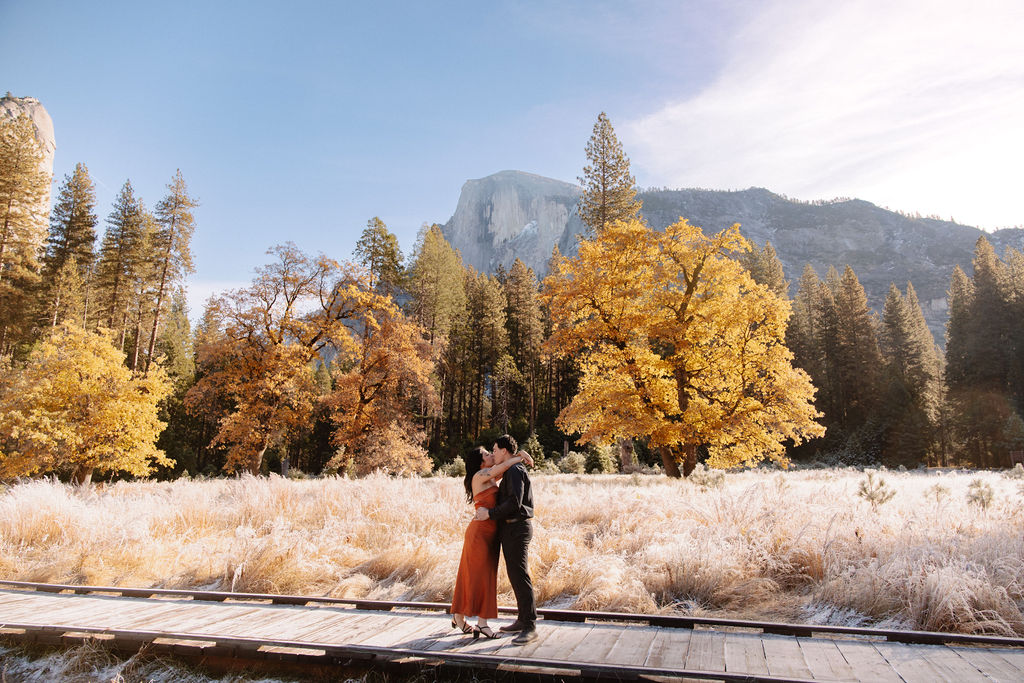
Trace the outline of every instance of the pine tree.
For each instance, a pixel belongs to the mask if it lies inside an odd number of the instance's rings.
[[[822,283],[810,263],[806,264],[800,279],[797,292],[792,304],[792,314],[787,330],[786,343],[794,355],[794,365],[803,369],[809,373],[818,385],[821,372],[821,362],[817,348],[817,321],[818,297]]]
[[[118,332],[119,345],[123,348],[129,310],[131,305],[130,287],[140,260],[140,246],[144,208],[135,195],[130,180],[125,182],[115,201],[114,206],[107,219],[107,229],[101,244],[95,278],[95,289],[102,312],[101,322],[103,326]]]
[[[12,120],[6,117],[0,117],[0,284],[13,276],[17,277],[20,270],[38,270],[37,254],[46,236],[45,219],[41,206],[49,190],[49,177],[43,167],[43,151],[40,142],[36,139],[34,126],[30,117],[23,114]]]
[[[143,208],[143,213],[138,240],[133,251],[133,264],[128,279],[130,295],[128,314],[125,320],[125,331],[132,327],[132,349],[129,355],[129,366],[133,370],[139,369],[141,352],[145,342],[147,321],[152,321],[154,331],[157,320],[154,303],[157,298],[157,291],[160,279],[160,264],[157,258],[157,245],[158,227],[155,217]]]
[[[840,370],[839,313],[836,304],[836,295],[840,286],[840,277],[835,268],[831,265],[820,285],[815,299],[816,341],[816,350],[820,366],[819,375],[815,377],[815,384],[818,388],[816,406],[824,415],[823,422],[833,443],[839,443],[847,436],[843,418],[847,393]]]
[[[513,409],[516,414],[525,411],[528,423],[528,430],[532,433],[535,429],[537,406],[538,379],[541,361],[541,345],[543,341],[543,325],[539,297],[539,284],[532,270],[517,258],[514,262],[504,283],[505,298],[507,302],[506,317],[508,334],[510,342],[509,348],[514,364],[522,374],[522,383],[513,386],[512,395],[525,396],[525,405],[518,406],[519,410]]]
[[[192,211],[199,203],[189,195],[180,168],[167,187],[170,193],[156,206],[156,217],[159,228],[154,237],[154,265],[159,274],[159,281],[147,354],[146,365],[147,373],[152,361],[163,308],[167,294],[188,274],[194,272],[190,244],[195,225]]]
[[[1009,337],[1007,383],[1015,409],[1019,413],[1024,414],[1024,253],[1014,248],[1008,248],[1004,258],[1008,283],[1008,329]]]
[[[908,283],[907,294],[905,298],[893,284],[886,299],[879,338],[880,345],[885,361],[885,395],[880,404],[881,419],[885,425],[885,460],[892,465],[900,464],[911,466],[927,463],[937,443],[935,438],[938,415],[939,385],[939,366],[934,344],[912,285]]]
[[[466,314],[466,287],[465,272],[460,255],[445,239],[437,224],[421,229],[411,261],[407,282],[410,296],[409,311],[414,321],[424,329],[435,358],[441,359],[435,368],[435,383],[440,389],[440,401],[437,415],[427,417],[427,397],[421,398],[421,409],[432,448],[438,448],[447,423],[449,436],[453,434],[456,412],[460,407],[458,389],[462,385],[457,376],[462,374],[465,368],[461,365],[460,350],[451,346],[459,336],[453,331]],[[433,428],[426,424],[432,422]]]
[[[837,341],[837,374],[839,383],[843,388],[842,410],[840,423],[847,433],[864,425],[868,420],[879,395],[881,359],[874,323],[864,290],[851,267],[846,265],[835,299],[838,328]]]
[[[507,351],[508,341],[505,315],[506,305],[504,293],[496,278],[471,271],[467,279],[467,294],[468,326],[466,330],[469,336],[469,359],[474,376],[472,389],[471,433],[475,438],[486,425],[485,418],[491,418],[488,404],[490,393],[486,390],[499,360]]]
[[[991,243],[982,235],[976,243],[973,265],[974,298],[971,313],[970,345],[968,349],[969,369],[972,384],[994,392],[1005,391],[1009,364],[1010,334],[1010,280],[1006,267],[998,258]]]
[[[953,391],[966,387],[971,381],[968,356],[970,344],[969,337],[971,333],[971,312],[973,308],[975,295],[974,284],[958,264],[953,270],[950,287],[947,294],[950,312],[946,332],[946,380],[948,388]]]
[[[89,287],[93,266],[97,219],[95,212],[95,188],[84,164],[78,163],[72,176],[65,177],[50,217],[50,229],[42,266],[43,279],[40,290],[41,323],[54,328],[59,320],[69,319],[83,326],[87,326]],[[74,273],[66,271],[65,265],[72,258],[76,264]],[[69,296],[76,300],[70,303]]]
[[[783,298],[788,298],[789,283],[785,278],[785,274],[783,266],[770,242],[766,242],[762,249],[753,249],[741,256],[740,260],[750,273],[754,281],[767,287],[777,295]]]
[[[402,278],[403,272],[403,258],[396,236],[388,230],[383,221],[377,216],[369,220],[356,245],[355,255],[359,262],[369,270],[371,277],[371,288],[382,294],[393,296],[403,288]]]
[[[583,170],[583,176],[578,179],[584,189],[577,208],[582,222],[590,228],[591,233],[599,232],[615,221],[625,221],[637,219],[642,205],[637,196],[634,177],[630,173],[630,164],[606,114],[601,112],[586,147],[586,156],[588,163]]]
[[[78,162],[72,175],[66,175],[50,216],[50,231],[43,260],[43,272],[51,274],[58,272],[69,257],[74,256],[78,262],[79,274],[83,278],[92,266],[98,221],[95,211],[95,187],[84,164]]]
[[[1013,271],[1000,261],[990,243],[982,236],[977,241],[973,260],[974,276],[970,280],[958,267],[954,270],[950,293],[950,317],[947,328],[947,365],[946,380],[949,400],[953,407],[953,437],[975,465],[980,467],[1001,466],[1007,463],[1007,455],[1003,447],[1003,431],[1013,411],[1012,397],[1015,390],[1009,383],[1013,374],[1016,341],[1013,337],[1014,326],[1020,323],[1014,319],[1014,288]]]
[[[0,356],[11,356],[16,345],[28,342],[32,333],[33,299],[39,279],[38,256],[46,236],[46,219],[44,203],[49,191],[49,177],[43,166],[43,151],[30,118],[24,114],[14,119],[0,116]]]
[[[439,226],[435,224],[422,232],[412,259],[409,284],[412,297],[412,314],[417,323],[425,328],[432,345],[436,339],[448,336],[453,321],[464,312],[466,304],[466,294],[463,286],[464,270],[460,254],[445,239]]]

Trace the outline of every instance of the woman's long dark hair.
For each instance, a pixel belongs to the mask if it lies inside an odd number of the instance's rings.
[[[472,503],[473,501],[472,480],[475,474],[480,471],[485,456],[490,453],[483,446],[478,446],[468,452],[465,458],[465,465],[466,473],[464,481],[468,501]]]

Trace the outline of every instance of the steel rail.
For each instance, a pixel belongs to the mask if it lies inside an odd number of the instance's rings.
[[[312,661],[370,660],[377,663],[406,664],[411,660],[424,664],[448,664],[479,669],[558,672],[583,678],[612,678],[618,680],[633,680],[640,677],[660,676],[723,681],[734,683],[816,683],[809,679],[767,675],[666,667],[645,667],[536,658],[424,650],[420,649],[326,643],[311,641],[268,640],[242,637],[229,637],[145,630],[128,630],[81,626],[55,626],[17,622],[0,624],[5,631],[0,636],[17,637],[11,630],[24,631],[25,640],[40,636],[59,639],[80,634],[112,637],[115,645],[128,646],[135,650],[164,645],[179,653],[196,650],[197,654],[224,655],[233,657],[276,654],[263,648],[287,648],[294,651],[284,655]],[[190,644],[156,642],[161,640],[186,641]],[[293,650],[306,651],[304,655]]]
[[[769,634],[811,637],[815,634],[830,634],[861,637],[871,637],[908,644],[932,644],[961,643],[978,645],[1024,647],[1024,638],[1008,636],[841,626],[741,620],[711,617],[565,610],[540,608],[537,613],[544,621],[640,623],[668,628],[721,627],[759,631]],[[77,594],[106,593],[135,598],[179,597],[202,601],[257,601],[285,605],[345,605],[364,610],[389,611],[396,609],[447,612],[451,606],[447,603],[404,601],[387,601],[307,596],[206,591],[182,589],[135,588],[36,583],[0,579],[0,586],[54,593],[70,592]],[[516,614],[514,607],[498,607],[499,613]]]

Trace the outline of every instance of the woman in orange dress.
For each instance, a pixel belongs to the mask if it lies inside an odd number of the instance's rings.
[[[483,636],[494,639],[497,634],[488,626],[488,619],[497,618],[497,575],[499,556],[496,520],[472,520],[465,533],[464,544],[450,610],[453,616],[452,626],[476,637]],[[523,461],[532,466],[532,458],[524,451],[498,465],[494,464],[494,456],[483,447],[477,447],[466,455],[466,476],[464,482],[468,499],[477,508],[493,508],[497,502],[498,484],[503,474],[511,467]],[[467,616],[477,616],[477,626],[471,626],[466,621]]]

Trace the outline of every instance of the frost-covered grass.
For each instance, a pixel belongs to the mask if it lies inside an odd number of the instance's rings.
[[[116,656],[102,647],[87,644],[66,650],[25,649],[0,645],[0,680],[39,683],[58,681],[65,683],[94,683],[100,681],[118,683],[279,683],[282,679],[237,674],[215,677],[172,660],[141,655],[125,658]]]
[[[706,481],[706,487],[657,475],[534,475],[537,515],[530,567],[541,606],[637,612],[673,611],[750,618],[1024,635],[1024,500],[1017,481],[995,472],[878,472],[896,495],[874,506],[857,492],[867,475],[851,468],[786,472],[748,471]],[[83,489],[49,481],[23,482],[0,492],[0,576],[22,581],[165,587],[433,601],[449,601],[470,509],[457,478],[397,479],[373,475],[362,480],[251,478],[198,481],[120,483]],[[976,479],[992,489],[987,506],[978,503]],[[515,603],[501,570],[499,603]]]

